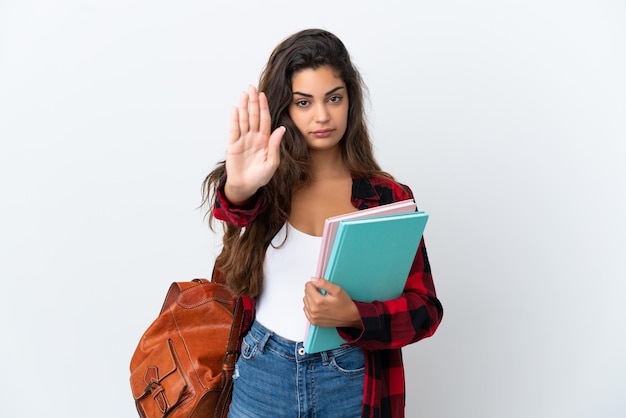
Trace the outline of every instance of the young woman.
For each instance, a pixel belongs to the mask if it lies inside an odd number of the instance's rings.
[[[343,289],[320,278],[313,278],[325,219],[332,216],[412,198],[412,191],[381,170],[374,157],[364,118],[362,80],[341,40],[327,31],[313,29],[299,32],[286,39],[275,48],[261,76],[258,90],[250,86],[232,112],[226,160],[207,176],[203,185],[204,203],[210,205],[210,217],[222,220],[225,226],[222,251],[214,263],[233,292],[243,300],[245,309],[241,355],[235,371],[233,397],[228,417],[403,417],[405,404],[404,377],[401,347],[432,335],[441,321],[443,310],[435,292],[424,242],[420,244],[402,296],[396,299],[369,303],[353,300]],[[336,328],[346,344],[337,349],[315,354],[307,354],[303,348],[304,325],[307,319],[314,325]]]

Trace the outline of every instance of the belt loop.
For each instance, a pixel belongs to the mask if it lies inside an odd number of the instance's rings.
[[[272,337],[273,333],[272,331],[266,330],[266,332],[265,334],[257,346],[257,350],[261,353],[263,353],[264,348],[270,338]]]

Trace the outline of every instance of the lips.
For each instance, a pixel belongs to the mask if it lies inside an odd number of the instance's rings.
[[[317,130],[312,132],[313,135],[319,138],[325,138],[331,135],[334,130],[332,129],[323,129],[321,130]]]

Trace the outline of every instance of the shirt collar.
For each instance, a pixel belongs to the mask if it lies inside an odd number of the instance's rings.
[[[372,200],[379,201],[380,197],[378,193],[370,181],[366,178],[353,176],[352,178],[353,182],[352,187],[352,192],[353,198],[368,200]]]

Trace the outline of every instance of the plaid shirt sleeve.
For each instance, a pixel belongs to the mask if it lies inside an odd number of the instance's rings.
[[[248,203],[244,206],[237,206],[233,205],[226,199],[224,189],[227,176],[223,176],[220,180],[216,191],[215,202],[213,213],[216,219],[230,223],[237,227],[245,227],[247,224],[255,219],[257,215],[263,211],[267,205],[267,199],[262,188],[257,191],[250,199]]]
[[[439,301],[436,296],[423,239],[419,246],[402,295],[398,298],[386,301],[375,301],[370,303],[355,301],[362,318],[363,329],[345,328],[339,329],[339,333],[349,344],[358,346],[368,350],[375,350],[391,348],[400,348],[409,344],[430,336],[434,333],[440,322],[443,310]]]

